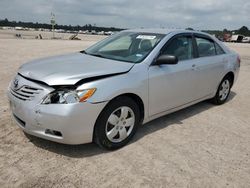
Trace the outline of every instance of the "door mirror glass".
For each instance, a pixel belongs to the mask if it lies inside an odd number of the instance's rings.
[[[162,55],[158,57],[155,63],[155,65],[167,64],[171,65],[179,63],[178,62],[178,58],[176,56],[168,55]]]

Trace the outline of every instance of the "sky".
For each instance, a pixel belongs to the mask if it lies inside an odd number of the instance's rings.
[[[161,27],[168,28],[185,28],[190,27],[201,30],[214,29],[237,29],[244,25],[250,28],[250,0],[164,0],[80,0],[0,0],[0,19],[6,18],[13,21],[28,21],[46,23],[50,23],[50,16],[52,11],[55,15],[57,24],[74,25],[96,24],[96,26],[116,27],[125,28],[157,28]]]

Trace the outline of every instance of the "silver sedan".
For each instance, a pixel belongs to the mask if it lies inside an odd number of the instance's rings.
[[[138,126],[154,119],[202,101],[209,99],[215,104],[219,105],[224,103],[230,94],[230,90],[237,78],[240,65],[240,57],[211,35],[200,32],[183,30],[150,29],[152,30],[140,29],[142,30],[126,30],[107,38],[84,51],[53,57],[36,60],[25,64],[20,67],[17,74],[10,84],[8,90],[8,95],[13,116],[18,125],[27,133],[39,137],[53,141],[68,144],[82,144],[94,141],[100,146],[109,149],[117,149],[128,143],[136,132]]]

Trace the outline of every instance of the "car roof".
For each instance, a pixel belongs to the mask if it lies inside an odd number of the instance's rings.
[[[144,33],[149,33],[162,34],[166,35],[170,34],[170,33],[175,35],[176,34],[189,33],[200,34],[204,36],[208,36],[208,38],[212,39],[218,43],[219,43],[222,48],[227,52],[230,52],[230,49],[216,38],[216,37],[204,32],[193,30],[177,29],[173,29],[157,28],[143,29],[145,28],[141,29],[131,29],[121,31],[123,32],[127,32]]]
[[[202,32],[193,30],[177,29],[173,29],[157,28],[152,28],[148,29],[135,29],[123,30],[123,32],[131,32],[146,33],[151,33],[164,34],[166,35],[172,33],[176,34],[181,33],[195,33],[209,35],[206,33]]]

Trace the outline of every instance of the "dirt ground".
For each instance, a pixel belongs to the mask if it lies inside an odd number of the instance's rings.
[[[6,89],[10,80],[15,74],[20,65],[35,58],[78,51],[85,48],[101,38],[90,36],[81,41],[53,40],[31,40],[0,38],[0,161],[0,187],[107,187],[238,187],[250,187],[250,44],[226,44],[242,55],[242,64],[239,79],[233,88],[228,102],[221,106],[214,106],[206,101],[180,111],[163,117],[146,124],[140,128],[132,142],[120,150],[110,152],[100,149],[94,144],[89,144],[74,146],[62,145],[26,135],[19,129],[11,119],[6,94]]]

